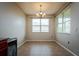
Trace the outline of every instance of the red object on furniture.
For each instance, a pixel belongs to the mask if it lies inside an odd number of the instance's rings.
[[[1,40],[0,41],[0,56],[7,56],[7,52],[8,46],[7,39],[3,39]]]

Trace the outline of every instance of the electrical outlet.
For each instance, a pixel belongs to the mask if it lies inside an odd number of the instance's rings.
[[[70,41],[68,41],[68,44],[70,44]]]

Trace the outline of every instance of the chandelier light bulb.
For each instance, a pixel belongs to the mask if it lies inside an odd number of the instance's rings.
[[[40,12],[41,15],[44,13]]]
[[[42,5],[40,5],[40,12],[35,15],[39,17],[43,17],[47,14],[45,13],[43,13],[41,9],[42,7]]]

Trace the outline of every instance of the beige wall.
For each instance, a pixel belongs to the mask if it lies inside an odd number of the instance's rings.
[[[0,38],[8,38],[6,37],[12,38],[16,37],[18,40],[18,45],[19,47],[21,43],[22,45],[23,41],[26,41],[24,40],[25,36],[26,32],[25,34],[26,20],[25,22],[26,18],[23,12],[19,9],[15,3],[2,3],[1,1],[0,6]]]
[[[49,18],[49,33],[40,32],[42,33],[39,32],[38,34],[37,32],[35,33],[32,32],[32,19],[37,17],[34,17],[28,16],[27,23],[27,33],[28,31],[27,37],[28,35],[27,40],[30,41],[28,40],[35,41],[47,41],[45,40],[50,41],[52,40],[53,42],[54,38],[54,28],[55,30],[54,25],[54,17],[46,17]]]
[[[66,47],[76,54],[79,55],[79,3],[77,2],[73,3],[72,2],[71,9],[71,33],[70,34],[62,33],[56,33],[56,37],[58,42],[59,42]],[[70,43],[71,44],[68,44],[68,40]]]

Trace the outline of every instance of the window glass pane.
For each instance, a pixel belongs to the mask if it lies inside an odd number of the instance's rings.
[[[40,25],[40,19],[32,19],[32,25]]]
[[[62,32],[62,24],[58,24],[58,32]]]
[[[65,23],[64,24],[64,29],[63,27],[64,33],[70,33],[70,21],[69,21]]]
[[[47,26],[41,26],[41,32],[49,32],[49,27]]]
[[[41,25],[49,25],[49,19],[41,19]]]
[[[62,23],[62,15],[61,13],[58,17],[58,23]]]
[[[70,9],[68,9],[64,11],[64,19],[63,28],[63,32],[66,33],[70,33]]]
[[[66,22],[66,32],[69,33],[70,33],[70,21],[68,22]]]
[[[65,11],[64,12],[64,22],[71,20],[70,19],[70,9],[69,9]]]
[[[70,33],[70,24],[71,18],[70,20],[71,16],[70,10],[71,12],[70,7],[68,10],[68,8],[64,10],[63,13],[62,13],[57,17],[58,19],[58,30],[57,28],[58,32],[66,33]]]
[[[63,32],[66,33],[66,23],[67,22],[63,23]]]
[[[40,26],[32,26],[32,32],[40,32]]]
[[[49,32],[49,19],[32,19],[32,32]],[[41,22],[40,23],[40,21],[41,21]],[[41,28],[40,29],[40,27],[41,27]]]
[[[64,21],[64,22],[69,21],[70,21],[70,18],[66,18],[65,16]]]

